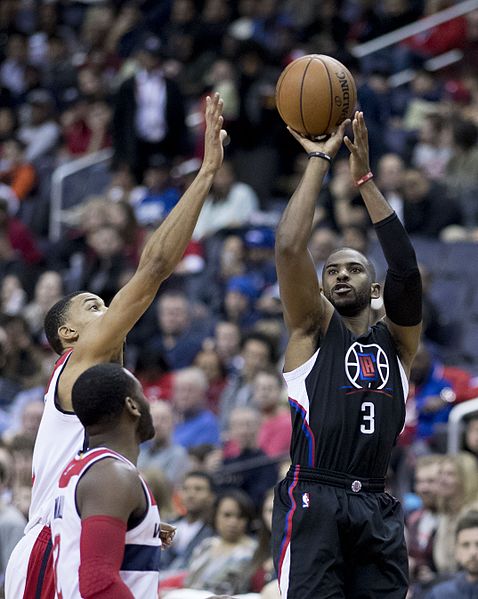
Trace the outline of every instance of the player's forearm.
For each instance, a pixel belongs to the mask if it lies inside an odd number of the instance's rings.
[[[291,198],[284,212],[276,232],[276,251],[286,253],[306,250],[310,239],[317,199],[324,178],[328,169],[327,161],[317,158],[311,158],[308,163],[306,170],[295,192]]]
[[[149,239],[142,253],[139,266],[141,268],[147,265],[155,271],[162,280],[169,276],[181,259],[190,240],[204,202],[210,190],[216,171],[204,164],[193,182],[164,221]]]
[[[359,186],[359,191],[363,200],[372,222],[374,224],[384,219],[388,216],[393,213],[393,210],[372,179]]]

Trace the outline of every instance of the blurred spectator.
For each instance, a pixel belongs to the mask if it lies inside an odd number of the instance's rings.
[[[161,514],[162,522],[170,522],[175,519],[178,515],[174,505],[174,484],[162,470],[153,467],[140,471],[149,487],[158,506],[161,506]]]
[[[176,527],[176,536],[173,545],[161,557],[161,571],[167,573],[175,571],[183,571],[188,569],[191,556],[196,547],[205,539],[211,537],[214,533],[210,524],[215,494],[213,479],[207,474],[200,471],[190,471],[185,477],[179,491],[180,500],[184,511],[184,515],[171,523]]]
[[[238,235],[229,235],[225,237],[219,252],[219,260],[218,279],[223,282],[235,276],[239,276],[244,274],[246,269],[245,260],[245,247],[244,240]]]
[[[437,493],[441,456],[437,455],[425,455],[418,458],[415,468],[415,478],[414,491],[421,501],[421,507],[411,512],[406,519],[407,544],[410,561],[410,573],[412,582],[426,587],[436,576],[436,570],[433,559],[433,541],[438,526],[437,509]]]
[[[9,503],[7,499],[11,492],[13,463],[11,453],[4,447],[0,446],[0,594],[3,587],[4,575],[7,563],[13,548],[23,535],[23,530],[26,524],[26,520],[19,510]]]
[[[461,515],[468,510],[478,508],[478,472],[476,459],[468,453],[462,452],[455,455],[446,455],[441,462],[437,490],[438,524],[433,550],[433,559],[439,574],[449,574],[455,572],[457,566],[454,556],[454,533],[457,522]]]
[[[266,455],[258,446],[258,437],[260,422],[260,415],[255,409],[248,407],[237,407],[231,412],[227,434],[229,441],[224,453],[225,455],[222,466],[214,478],[221,489],[238,488],[245,492],[252,500],[257,510],[259,510],[267,490],[274,486],[277,481],[278,473],[277,464]]]
[[[169,213],[179,200],[180,194],[179,188],[173,184],[170,175],[171,163],[162,155],[152,155],[149,159],[148,166],[144,174],[143,186],[134,194],[133,205],[138,222],[144,225],[153,225],[157,226]]]
[[[475,597],[478,593],[478,511],[470,511],[461,517],[457,524],[454,537],[455,545],[455,558],[461,572],[453,577],[450,581],[444,582],[434,587],[430,593],[426,595],[426,599],[448,599],[452,597],[458,599],[464,599],[468,597]]]
[[[151,155],[162,154],[171,159],[187,151],[187,133],[185,128],[183,99],[175,82],[165,77],[161,67],[161,59],[163,50],[161,40],[149,34],[142,42],[138,49],[137,60],[140,68],[136,74],[122,83],[115,98],[113,122],[113,142],[115,153],[114,163],[118,166],[128,166],[136,176],[137,180],[141,181]]]
[[[290,412],[284,401],[285,396],[282,377],[275,369],[259,371],[256,375],[253,382],[252,405],[262,414],[258,434],[258,447],[270,457],[280,457],[289,453],[292,430]]]
[[[273,345],[268,337],[259,333],[250,333],[241,341],[241,352],[240,356],[242,365],[238,362],[237,371],[230,378],[221,396],[220,403],[220,417],[221,427],[223,430],[227,428],[231,411],[236,407],[249,406],[252,400],[252,385],[255,377],[258,372],[273,366],[275,359],[275,353]]]
[[[275,284],[277,280],[274,257],[274,252],[275,236],[274,231],[269,227],[263,226],[249,229],[245,232],[244,237],[246,252],[246,273],[251,279],[256,289],[256,294],[259,295],[267,286]]]
[[[465,426],[464,437],[463,449],[470,452],[472,454],[478,459],[478,413],[474,412],[467,417],[465,421],[466,422]]]
[[[241,330],[246,331],[250,330],[254,324],[259,318],[259,314],[255,307],[255,301],[258,297],[258,291],[251,276],[245,274],[231,277],[227,282],[225,287],[223,312],[222,317],[226,320],[236,323]]]
[[[111,119],[111,112],[106,102],[102,100],[94,100],[90,102],[81,99],[69,109],[62,114],[62,134],[66,150],[71,158],[75,158],[92,153],[96,152],[107,147],[111,146],[111,139],[109,130]]]
[[[216,417],[211,411],[206,408],[207,402],[207,392],[208,384],[206,376],[202,370],[196,367],[189,367],[175,372],[173,381],[173,405],[178,418],[173,435],[174,442],[188,448],[205,443],[210,443],[214,445],[219,445],[219,429]]]
[[[226,384],[226,371],[223,363],[218,353],[215,349],[203,348],[196,356],[193,364],[201,369],[205,374],[208,380],[207,401],[208,408],[217,414],[219,410],[219,402],[220,396]]]
[[[258,534],[258,545],[252,561],[251,568],[252,573],[250,587],[252,592],[259,592],[263,589],[265,585],[276,579],[276,574],[272,559],[271,550],[272,511],[274,491],[271,488],[266,494],[262,505],[260,523]]]
[[[156,331],[147,330],[149,339],[147,345],[148,349],[161,352],[169,365],[173,369],[183,368],[191,365],[195,357],[201,348],[203,340],[207,337],[207,331],[204,323],[192,320],[192,306],[187,296],[180,292],[170,291],[162,294],[156,305]]]
[[[29,108],[29,116],[27,122],[21,126],[18,132],[18,137],[25,145],[25,159],[29,162],[35,163],[41,158],[48,156],[56,148],[60,138],[60,128],[53,117],[54,105],[52,95],[46,90],[39,89],[33,91],[27,96],[27,100]]]
[[[136,375],[142,385],[146,397],[152,403],[158,400],[170,400],[172,393],[172,381],[173,377],[169,365],[160,351],[154,351],[140,347],[134,347],[138,351],[135,364]]]
[[[147,240],[147,231],[143,227],[139,225],[135,216],[133,207],[126,200],[119,200],[115,201],[108,201],[106,207],[106,218],[108,223],[118,230],[124,244],[124,248],[123,253],[127,261],[128,266],[135,267],[139,262],[141,252]]]
[[[441,366],[431,353],[425,344],[420,344],[410,372],[410,381],[413,386],[412,395],[418,416],[417,439],[428,440],[440,430],[440,424],[447,423],[449,413],[456,396],[450,381],[444,378]]]
[[[49,309],[64,296],[63,286],[63,282],[60,274],[52,269],[41,274],[36,283],[32,301],[27,304],[23,312],[23,314],[28,323],[30,330],[37,341],[41,341],[41,337],[43,332],[44,319]]]
[[[25,146],[23,142],[15,138],[6,139],[2,144],[2,154],[0,164],[0,181],[10,187],[19,201],[23,201],[29,197],[34,190],[37,180],[35,169],[26,157]]]
[[[403,224],[404,218],[404,201],[401,192],[401,187],[403,182],[405,166],[401,156],[391,153],[382,156],[378,162],[377,169],[377,184],[384,196]]]
[[[418,142],[415,146],[412,153],[411,162],[414,167],[421,169],[430,180],[443,180],[448,163],[451,157],[451,150],[444,140],[446,123],[444,118],[440,114],[432,113],[424,117],[418,133]]]
[[[190,465],[187,452],[182,445],[173,443],[172,438],[174,426],[174,417],[172,408],[170,404],[164,401],[159,400],[152,403],[150,407],[155,433],[154,438],[142,445],[138,459],[138,468],[141,470],[161,470],[172,483],[177,484],[181,482]]]
[[[184,582],[185,587],[207,590],[216,593],[239,593],[247,591],[249,582],[246,574],[249,570],[251,561],[258,543],[249,536],[249,532],[254,512],[249,498],[238,490],[230,490],[219,497],[216,502],[213,517],[215,536],[204,540],[194,551],[189,566],[188,574]]]
[[[2,313],[6,315],[11,316],[18,314],[22,311],[26,303],[27,298],[26,293],[18,276],[13,274],[5,276],[1,282],[0,287],[0,308]]]
[[[239,327],[234,323],[226,321],[219,321],[215,326],[213,342],[216,350],[223,363],[225,364],[226,368],[229,373],[235,371],[238,365],[241,341],[241,335]]]
[[[314,230],[311,235],[309,243],[309,250],[315,265],[317,274],[321,279],[323,267],[327,258],[333,251],[339,247],[339,240],[338,236],[334,230],[326,226],[319,225]]]
[[[8,89],[14,97],[18,100],[25,91],[27,86],[26,81],[27,53],[27,37],[17,32],[11,34],[8,38],[5,50],[5,55],[0,67],[0,85]]]
[[[258,210],[259,206],[257,195],[250,186],[237,180],[232,163],[226,159],[217,174],[212,185],[210,197],[205,202],[193,234],[194,238],[199,239],[210,236],[220,230],[240,227],[250,223],[251,216]]]

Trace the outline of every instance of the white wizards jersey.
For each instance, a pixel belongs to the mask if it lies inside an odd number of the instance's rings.
[[[80,599],[79,582],[81,518],[77,510],[76,491],[81,478],[93,464],[106,458],[114,458],[134,467],[125,457],[107,448],[102,447],[93,449],[79,455],[71,461],[62,474],[57,485],[53,516],[51,523],[53,546],[53,560],[55,576],[56,596],[62,599]],[[160,539],[160,518],[158,508],[152,494],[144,480],[140,477],[147,503],[146,512],[138,523],[130,523],[131,527],[126,531],[124,556],[120,570],[120,576],[136,599],[150,599],[157,597],[159,581]]]
[[[70,461],[83,447],[85,440],[85,431],[77,416],[72,412],[64,412],[57,403],[57,390],[58,380],[73,351],[69,350],[60,356],[55,365],[44,398],[44,410],[34,446],[32,468],[32,495],[26,532],[39,523],[48,525],[57,482],[63,470]]]

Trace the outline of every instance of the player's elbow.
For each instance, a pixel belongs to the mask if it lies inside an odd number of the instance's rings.
[[[275,249],[276,258],[290,258],[302,254],[307,247],[307,245],[301,240],[287,231],[281,230],[279,229],[276,234]]]

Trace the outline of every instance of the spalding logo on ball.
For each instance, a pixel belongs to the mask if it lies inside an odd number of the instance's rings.
[[[355,110],[357,96],[355,82],[350,72],[341,62],[327,55],[311,54],[299,58],[290,63],[281,73],[276,86],[276,105],[281,117],[289,127],[305,135],[312,137],[332,133],[346,118],[351,118]]]

